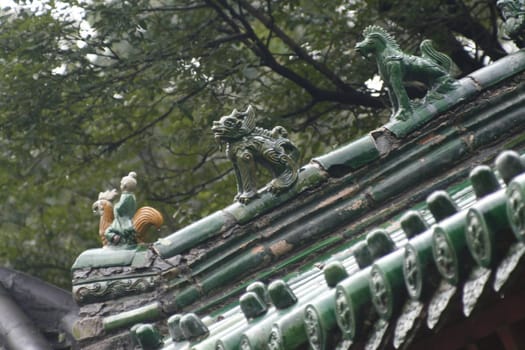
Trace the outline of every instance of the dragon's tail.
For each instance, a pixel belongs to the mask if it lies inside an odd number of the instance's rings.
[[[142,241],[145,233],[151,224],[152,225],[159,229],[163,223],[163,217],[161,213],[157,210],[149,206],[145,206],[138,209],[135,214],[133,218],[133,225],[138,234],[137,240]]]
[[[453,72],[456,68],[455,64],[449,56],[443,53],[436,50],[432,45],[432,41],[427,39],[421,42],[420,47],[421,52],[423,57],[430,59],[445,69],[447,73],[453,75]]]

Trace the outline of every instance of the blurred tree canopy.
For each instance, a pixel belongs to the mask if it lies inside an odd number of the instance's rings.
[[[394,34],[405,51],[414,53],[423,38],[433,39],[436,47],[450,55],[464,75],[505,55],[512,47],[502,39],[500,15],[495,0],[324,0],[167,0],[18,1],[15,6],[0,8],[0,187],[0,263],[25,271],[67,288],[70,282],[69,268],[80,251],[98,246],[98,218],[89,213],[100,191],[118,187],[120,178],[132,170],[138,173],[137,204],[157,207],[165,214],[166,222],[161,234],[168,234],[231,203],[236,190],[231,165],[214,141],[210,129],[212,121],[236,108],[243,109],[252,104],[257,110],[258,125],[268,128],[284,125],[302,152],[302,164],[384,123],[390,114],[385,91],[370,83],[376,72],[375,63],[357,57],[353,49],[366,25],[379,24]]]

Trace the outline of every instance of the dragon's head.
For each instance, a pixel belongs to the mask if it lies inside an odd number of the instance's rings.
[[[393,37],[381,27],[375,25],[371,25],[364,29],[363,33],[364,39],[356,44],[355,48],[362,56],[367,57],[372,56],[388,47],[399,49],[399,47],[397,43]]]
[[[249,106],[245,112],[238,112],[235,108],[230,115],[221,117],[218,121],[213,122],[212,130],[214,134],[215,139],[220,142],[229,142],[237,140],[251,133],[255,126],[255,113],[253,107]]]

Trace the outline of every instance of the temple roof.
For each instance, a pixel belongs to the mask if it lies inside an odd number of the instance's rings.
[[[407,121],[393,121],[348,144],[316,158],[300,169],[298,181],[290,190],[279,195],[261,189],[258,198],[247,204],[236,203],[149,245],[141,245],[137,249],[107,248],[89,250],[79,256],[73,267],[73,296],[80,305],[80,318],[74,329],[75,336],[86,349],[141,347],[145,349],[238,349],[242,340],[254,349],[271,342],[271,349],[298,349],[310,345],[313,349],[352,348],[374,349],[422,344],[438,330],[457,325],[456,321],[490,312],[490,305],[504,305],[498,294],[503,293],[514,301],[522,295],[512,282],[520,272],[523,245],[520,236],[512,232],[505,205],[517,195],[509,197],[510,179],[502,168],[482,169],[478,180],[468,180],[469,174],[479,164],[493,164],[494,158],[504,149],[524,150],[525,111],[524,86],[525,53],[520,51],[461,79],[459,88],[444,95],[442,99],[416,107],[414,117]],[[423,270],[406,279],[403,266],[408,264],[407,247],[411,247],[413,265]],[[477,239],[471,248],[466,239],[469,214]],[[511,161],[503,162],[511,175],[516,175]],[[478,242],[500,242],[500,235],[504,243],[489,247]]]

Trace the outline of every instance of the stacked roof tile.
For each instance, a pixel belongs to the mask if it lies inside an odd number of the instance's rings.
[[[301,349],[309,346],[313,349],[355,348],[360,349],[398,348],[415,343],[428,332],[439,328],[440,323],[449,322],[450,312],[455,317],[470,317],[477,308],[483,311],[489,299],[498,299],[509,293],[523,302],[523,287],[516,284],[516,279],[523,276],[525,217],[525,160],[514,152],[505,152],[497,159],[498,177],[488,166],[478,166],[470,173],[470,185],[464,182],[451,192],[436,191],[427,198],[427,209],[419,211],[409,211],[383,229],[373,230],[358,244],[354,244],[349,254],[341,254],[326,264],[323,269],[309,270],[287,284],[282,280],[272,281],[267,287],[260,282],[253,283],[240,298],[238,306],[224,314],[222,320],[206,326],[193,314],[171,316],[167,323],[170,337],[157,344],[159,349]],[[153,333],[139,331],[134,334],[139,345]],[[395,243],[391,237],[404,236]]]

